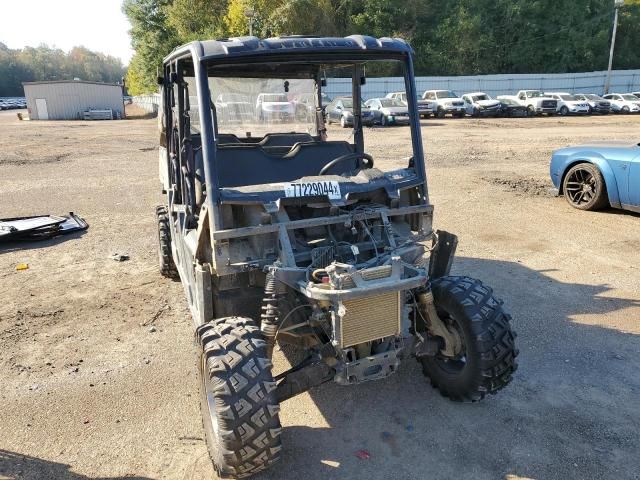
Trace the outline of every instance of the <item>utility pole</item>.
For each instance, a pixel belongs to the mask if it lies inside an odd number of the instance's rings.
[[[619,10],[624,4],[624,0],[614,0],[614,8],[615,10],[612,36],[610,50],[608,68],[606,80],[604,90],[604,94],[608,94],[609,92],[611,77],[612,66],[615,44],[617,29]]]
[[[253,21],[255,14],[255,10],[251,7],[247,7],[244,12],[245,15],[248,19],[249,27],[249,36],[253,36]]]

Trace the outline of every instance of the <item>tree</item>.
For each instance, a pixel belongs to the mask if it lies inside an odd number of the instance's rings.
[[[119,59],[100,53],[93,52],[83,47],[75,47],[68,53],[56,48],[51,48],[46,45],[41,45],[35,48],[27,47],[21,50],[12,50],[0,43],[0,96],[23,96],[22,82],[33,81],[62,80],[71,80],[75,78],[100,82],[115,83],[120,81],[124,72],[123,65]]]
[[[157,91],[156,79],[162,64],[162,60],[170,51],[181,43],[176,31],[168,22],[168,9],[171,4],[170,0],[124,0],[122,8],[132,26],[130,33],[135,54],[130,63],[134,66],[130,75],[128,70],[126,79],[129,92],[135,94]]]
[[[172,4],[167,7],[167,22],[169,27],[173,29],[182,42],[206,38],[218,38],[225,35],[224,17],[227,11],[228,5],[227,0],[174,0]]]

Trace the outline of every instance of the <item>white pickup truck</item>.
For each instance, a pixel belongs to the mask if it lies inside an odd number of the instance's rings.
[[[505,99],[511,99],[526,107],[530,116],[538,114],[546,113],[551,116],[555,114],[557,109],[557,100],[550,97],[540,90],[521,90],[514,96],[505,95],[496,97],[498,100]]]
[[[417,107],[420,117],[428,118],[431,115],[436,113],[436,108],[437,106],[435,102],[427,100],[423,100],[418,94],[417,99]],[[391,92],[387,94],[385,98],[397,99],[401,101],[403,105],[407,106],[407,99],[406,92],[403,91],[399,92]]]

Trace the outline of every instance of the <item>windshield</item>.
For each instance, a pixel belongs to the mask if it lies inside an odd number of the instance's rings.
[[[381,102],[382,107],[388,108],[389,107],[404,107],[404,105],[399,99],[395,98],[391,99],[380,99],[380,104]]]
[[[563,100],[568,101],[575,101],[579,100],[577,96],[572,95],[568,94],[563,94],[561,95],[558,96]]]
[[[539,91],[527,91],[526,94],[527,97],[532,98],[544,97],[545,96],[543,92]]]
[[[638,101],[639,99],[635,95],[627,94],[622,95],[622,96],[624,100],[634,101]]]
[[[480,95],[474,96],[472,97],[473,101],[491,100],[491,99],[488,95],[484,94],[485,95]]]
[[[283,133],[295,131],[317,135],[315,116],[315,83],[314,79],[258,78],[241,78],[209,77],[209,86],[212,99],[218,99],[212,106],[215,111],[218,133],[245,136],[249,133],[256,136],[268,133]],[[198,107],[196,97],[191,97],[190,105],[191,129],[200,132]],[[190,95],[196,95],[195,81],[193,77],[187,77]],[[294,101],[299,98],[309,98],[309,103],[299,104]]]
[[[584,97],[585,97],[589,100],[602,100],[602,97],[599,96],[594,94],[585,94]]]
[[[218,101],[228,103],[226,102],[248,103],[250,103],[250,98],[244,95],[236,94],[222,94],[218,96]]]
[[[449,98],[458,98],[458,95],[451,91],[437,91],[436,94],[436,98],[440,99]]]
[[[502,99],[501,102],[502,104],[509,105],[518,105],[520,104],[511,99]]]
[[[270,103],[279,102],[288,102],[289,100],[287,96],[288,95],[280,94],[266,94],[261,97],[263,102],[272,102]]]

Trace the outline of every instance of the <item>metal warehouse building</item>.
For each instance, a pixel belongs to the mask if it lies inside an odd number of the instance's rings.
[[[30,120],[66,120],[83,119],[87,111],[94,110],[111,110],[113,119],[124,118],[124,109],[121,85],[86,81],[70,80],[62,81],[23,82],[23,84]]]

